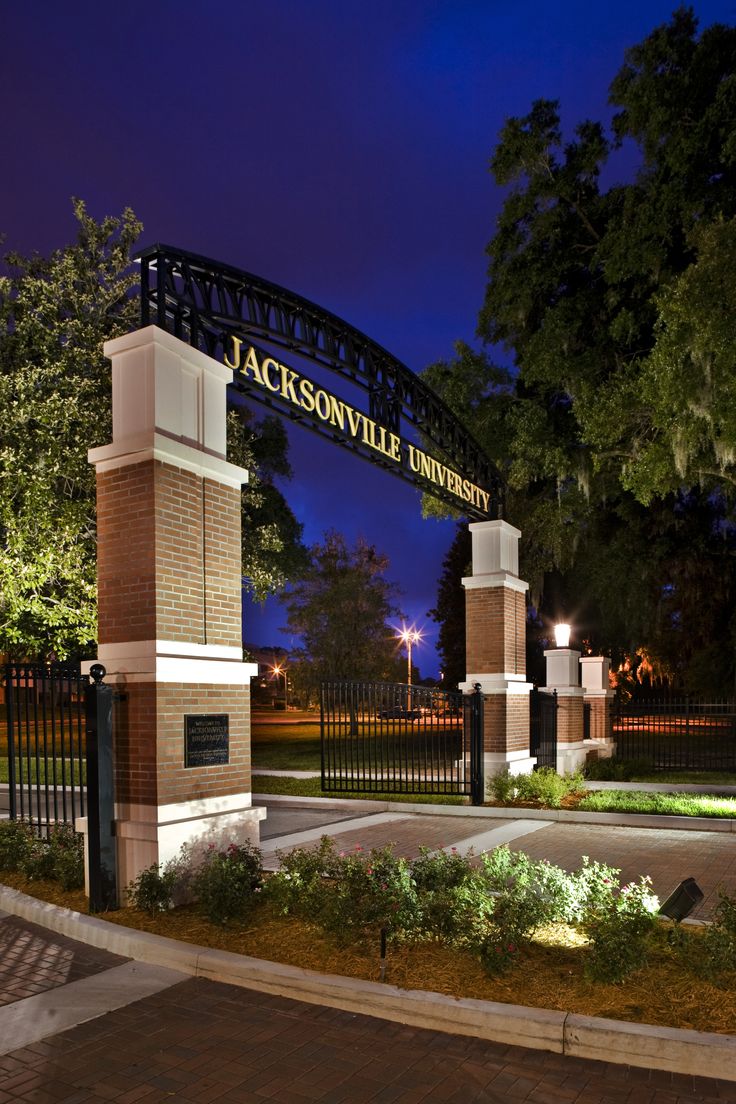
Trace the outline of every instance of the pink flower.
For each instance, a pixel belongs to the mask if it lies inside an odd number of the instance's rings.
[[[361,851],[363,850],[362,846],[358,844],[357,846],[356,844],[355,851],[358,852],[356,851]]]
[[[373,871],[371,867],[368,867],[366,871],[367,874],[370,875],[374,872]]]

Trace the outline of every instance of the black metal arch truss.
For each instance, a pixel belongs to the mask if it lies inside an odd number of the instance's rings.
[[[429,452],[491,495],[487,511],[470,503],[460,503],[456,496],[414,473],[393,465],[361,442],[343,436],[288,403],[235,375],[233,386],[251,399],[256,399],[442,499],[471,516],[485,520],[502,516],[503,482],[499,472],[448,406],[417,376],[382,347],[338,317],[298,295],[260,277],[168,245],[156,244],[141,251],[141,325],[155,324],[217,359],[222,359],[231,336],[247,337],[252,343],[260,339],[315,362],[344,377],[368,393],[368,416],[398,435],[402,419],[418,430]]]

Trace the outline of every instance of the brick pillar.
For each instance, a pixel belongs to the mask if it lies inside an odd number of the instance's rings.
[[[609,684],[610,658],[601,656],[587,656],[580,659],[581,671],[581,680],[584,691],[584,701],[590,712],[590,726],[589,739],[586,743],[590,752],[598,758],[608,758],[614,753],[614,746],[612,722],[612,702],[615,695]]]
[[[532,685],[526,681],[526,593],[529,585],[518,577],[518,543],[521,532],[504,521],[471,523],[473,576],[463,579],[466,599],[466,654],[467,680],[460,688],[470,692],[478,682],[484,694],[484,758],[486,782],[495,774],[506,769],[515,774],[531,772],[536,760],[529,754],[529,693]]]
[[[579,669],[580,651],[566,648],[557,648],[545,651],[547,691],[557,690],[557,771],[561,774],[573,771],[585,763],[587,753],[584,742],[584,691],[580,685]]]
[[[248,472],[225,461],[226,387],[232,374],[222,365],[153,325],[105,344],[105,353],[113,362],[113,444],[89,451],[97,472],[98,540],[99,659],[118,693],[115,717],[115,767],[119,884],[123,889],[142,869],[175,856],[182,845],[247,839],[257,843],[265,809],[251,807],[250,740],[250,678],[258,668],[242,662],[240,494]]]

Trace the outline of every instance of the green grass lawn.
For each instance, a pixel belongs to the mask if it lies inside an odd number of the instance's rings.
[[[253,791],[262,794],[267,794],[322,798],[341,798],[430,804],[461,805],[468,803],[462,796],[447,795],[378,793],[330,792],[321,791],[321,778],[307,779],[299,779],[279,776],[259,775],[253,778]]]
[[[321,763],[320,750],[320,723],[295,725],[283,724],[260,724],[253,722],[251,730],[251,751],[253,767],[260,769],[285,770],[320,770]]]
[[[38,760],[34,759],[23,759],[21,776],[18,760],[16,760],[16,784],[23,783],[24,788],[28,786],[29,780],[32,787],[36,785],[39,780],[41,785],[46,784],[47,779],[50,785],[55,781],[59,785],[63,780],[68,784],[72,783],[79,784],[80,780],[84,783],[86,775],[86,763],[82,762],[80,771],[80,764],[76,761],[72,764],[67,760],[64,764],[63,772],[61,762],[57,760],[55,772],[51,758],[47,762],[42,758]],[[0,783],[9,783],[9,764],[7,756],[0,756]]]
[[[460,731],[434,730],[430,726],[394,732],[388,727],[383,741],[376,737],[375,727],[359,725],[357,736],[341,738],[338,754],[341,762],[362,762],[377,769],[413,760],[413,736],[417,740],[418,756],[430,766],[445,768],[460,756]],[[259,770],[321,770],[320,724],[280,725],[253,723],[252,728],[251,745],[252,765]],[[332,754],[332,745],[328,740],[327,755]]]
[[[605,791],[593,791],[581,800],[577,808],[581,810],[599,812],[616,812],[724,818],[736,818],[736,798],[713,796],[715,795],[646,793],[638,791],[607,790]]]
[[[713,771],[663,771],[659,772],[636,772],[631,781],[670,784],[713,785],[736,786],[736,776],[733,772]]]

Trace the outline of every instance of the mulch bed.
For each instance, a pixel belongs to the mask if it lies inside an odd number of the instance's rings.
[[[657,1025],[736,1035],[736,976],[723,977],[723,988],[696,978],[676,960],[664,929],[659,933],[648,965],[617,985],[589,981],[584,977],[585,941],[573,930],[560,925],[539,932],[537,941],[523,950],[514,966],[502,977],[489,977],[473,955],[435,943],[412,945],[389,942],[385,982],[406,989],[427,990],[453,996],[516,1004]],[[192,905],[152,917],[129,908],[103,915],[103,920],[187,942],[326,973],[379,981],[379,941],[377,936],[344,944],[324,934],[319,928],[296,919],[276,915],[266,906],[258,906],[248,923],[230,928],[216,927],[203,918]],[[82,892],[64,892],[54,883],[30,882],[18,875],[4,874],[1,881],[30,895],[86,914],[87,900]]]

